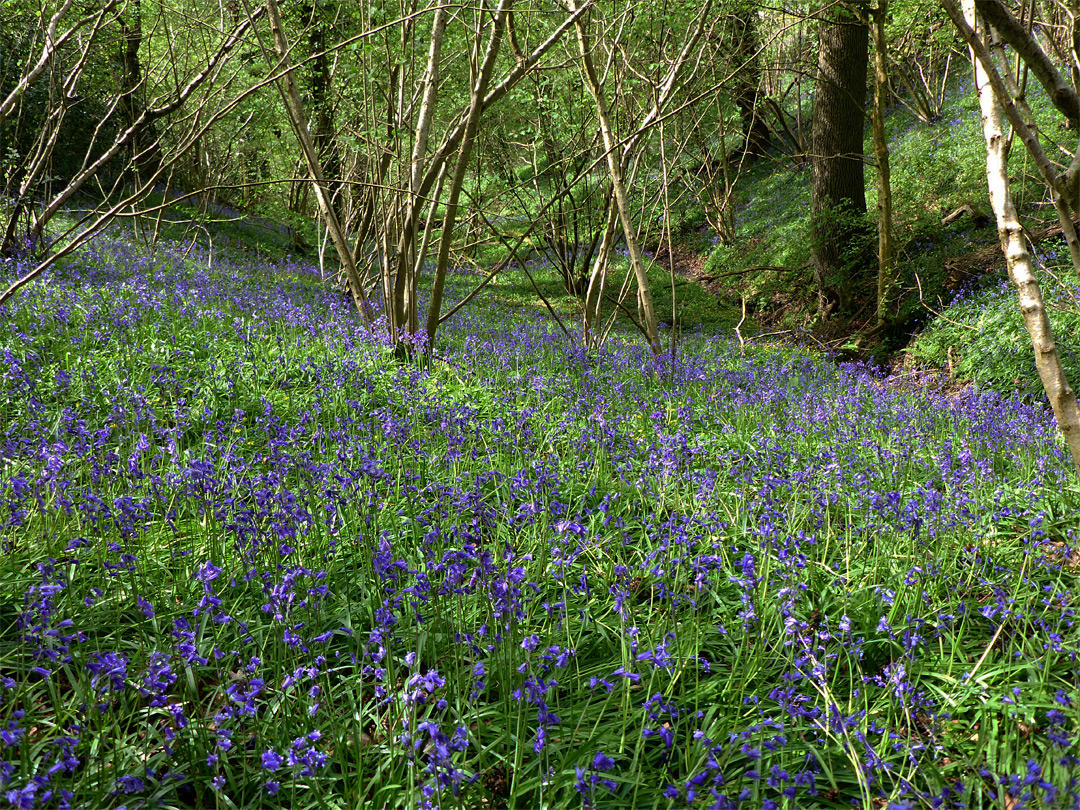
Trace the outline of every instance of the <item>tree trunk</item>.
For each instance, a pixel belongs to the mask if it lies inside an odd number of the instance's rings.
[[[813,262],[819,290],[820,312],[825,314],[837,307],[846,310],[851,302],[853,282],[867,261],[864,217],[866,209],[863,167],[863,139],[868,58],[868,28],[842,7],[837,5],[820,24],[817,92],[812,125],[813,150],[812,171],[812,224],[814,244]]]
[[[1080,404],[1065,375],[1037,279],[1034,274],[1024,231],[1011,198],[1008,170],[1008,138],[1004,132],[1002,104],[991,83],[991,76],[975,52],[974,44],[969,40],[972,45],[972,58],[986,144],[987,179],[991,202],[997,221],[999,237],[1006,259],[1009,276],[1016,288],[1025,325],[1033,344],[1035,365],[1078,474],[1080,474]],[[974,0],[964,0],[964,17],[970,32],[977,31],[980,26],[976,17]]]
[[[424,234],[423,245],[417,248],[417,218],[419,211],[416,203],[423,176],[431,128],[438,96],[439,74],[443,36],[448,18],[447,7],[438,6],[433,22],[425,77],[423,99],[416,128],[416,137],[411,160],[409,188],[410,196],[405,212],[397,249],[398,257],[391,314],[392,340],[399,341],[398,327],[408,336],[420,331],[416,279],[424,258],[433,223],[429,221]],[[438,192],[431,203],[431,214],[437,209]]]
[[[585,21],[579,20],[577,24],[578,43],[582,61],[582,70],[588,87],[596,105],[618,220],[622,228],[638,290],[638,300],[642,315],[642,325],[654,356],[659,356],[663,351],[658,334],[658,322],[655,312],[643,257],[632,218],[630,202],[624,183],[619,148],[601,83],[593,64]],[[577,10],[572,0],[567,5],[571,11]]]
[[[438,327],[448,265],[450,248],[457,216],[457,208],[470,157],[475,141],[479,122],[485,106],[484,101],[493,74],[513,0],[500,0],[492,17],[490,38],[471,93],[465,128],[448,192],[429,306],[426,333],[427,341],[426,352],[433,353],[435,336]]]
[[[139,52],[143,41],[143,32],[141,14],[141,0],[135,0],[129,16],[119,18],[121,37],[118,58],[121,68],[121,92],[119,96],[119,105],[124,114],[125,124],[135,128],[130,145],[131,160],[126,170],[133,173],[132,182],[138,183],[139,179],[152,176],[157,172],[162,160],[158,135],[152,119],[144,117],[145,107],[143,99],[145,95],[144,80]]]
[[[326,43],[326,24],[320,15],[318,3],[312,2],[304,5],[301,12],[307,28],[307,41],[310,60],[308,70],[311,93],[313,125],[312,140],[323,170],[327,189],[330,194],[336,213],[340,219],[343,213],[342,182],[342,162],[337,148],[332,95],[333,74]]]
[[[276,0],[266,0],[266,9],[272,30],[274,50],[278,60],[278,66],[284,74],[280,81],[285,85],[281,89],[290,121],[301,147],[312,181],[313,188],[324,223],[328,230],[348,279],[349,287],[355,305],[368,326],[374,322],[374,314],[365,292],[363,282],[359,275],[326,186],[322,168],[309,132],[295,76],[289,67],[289,45],[286,38]],[[268,52],[267,59],[273,65]]]
[[[873,36],[875,51],[875,85],[873,119],[873,133],[874,149],[877,167],[878,193],[878,267],[877,290],[877,323],[882,326],[888,319],[887,306],[889,290],[891,284],[892,224],[892,199],[888,145],[884,125],[885,107],[888,95],[888,82],[886,52],[885,21],[888,11],[888,0],[878,0],[877,8],[872,12]]]
[[[749,7],[735,19],[735,56],[742,69],[736,76],[733,91],[735,103],[739,110],[743,137],[743,145],[741,151],[735,155],[740,160],[763,156],[769,145],[770,131],[767,123],[758,109],[759,88],[762,72],[759,54],[759,43],[756,21],[758,9]]]

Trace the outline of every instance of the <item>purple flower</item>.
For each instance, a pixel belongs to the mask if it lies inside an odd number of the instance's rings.
[[[8,722],[6,729],[0,730],[0,740],[4,743],[5,747],[11,747],[19,745],[25,733],[24,729],[20,728],[17,722],[13,720]]]
[[[91,687],[98,688],[99,683],[106,677],[109,683],[101,685],[99,691],[103,693],[107,691],[120,691],[124,689],[127,676],[127,669],[128,661],[123,655],[116,653],[95,653],[91,661],[87,663],[86,668],[92,674]]]
[[[210,561],[206,561],[194,575],[195,579],[206,584],[218,578],[222,572],[222,569],[212,564]]]
[[[5,796],[10,805],[18,810],[33,810],[37,801],[36,797],[38,786],[35,782],[31,782],[20,789],[8,791]]]
[[[598,751],[595,756],[592,763],[592,769],[600,771],[607,771],[611,769],[615,766],[614,760],[601,752]]]

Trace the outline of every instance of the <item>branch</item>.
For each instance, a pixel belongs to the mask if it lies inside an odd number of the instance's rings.
[[[1069,119],[1075,123],[1080,117],[1080,97],[1061,75],[1032,35],[1000,0],[974,0],[978,12],[1017,53],[1036,76],[1045,89],[1052,103]]]
[[[943,8],[985,72],[990,85],[1013,129],[1020,137],[1034,160],[1040,172],[1050,187],[1060,193],[1064,193],[1063,179],[1043,151],[1036,134],[1024,121],[995,65],[991,56],[982,40],[969,25],[953,0],[941,0]]]
[[[525,59],[518,62],[512,70],[492,89],[484,96],[482,110],[485,110],[506,95],[542,58],[593,4],[596,0],[588,0],[572,14],[568,15],[552,34]],[[465,133],[468,121],[468,109],[462,113],[456,126],[446,137],[433,156],[416,193],[422,197],[428,194],[441,169],[440,164],[448,158],[458,146]]]
[[[10,114],[18,100],[32,84],[36,82],[46,70],[60,48],[84,26],[95,18],[101,18],[115,7],[117,0],[112,0],[98,12],[84,17],[77,22],[57,39],[57,28],[75,1],[67,0],[64,4],[50,19],[45,34],[45,43],[38,61],[35,65],[18,83],[0,104],[0,127]]]
[[[122,150],[149,121],[176,110],[187,100],[197,87],[211,75],[213,67],[219,67],[222,60],[239,41],[241,36],[250,24],[252,20],[246,20],[237,26],[233,33],[211,58],[209,67],[199,74],[179,93],[177,98],[168,105],[151,110],[145,110],[136,121],[115,139],[113,144],[90,165],[85,167],[57,194],[40,215],[32,237],[35,242],[40,236],[46,224],[65,203],[81,188],[84,183]],[[0,297],[0,302],[8,297],[13,288]],[[115,108],[115,102],[109,113]]]

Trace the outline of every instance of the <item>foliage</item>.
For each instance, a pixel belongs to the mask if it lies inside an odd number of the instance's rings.
[[[863,366],[836,366],[792,349],[737,346],[707,333],[683,341],[676,365],[617,335],[604,351],[586,355],[541,316],[487,301],[448,325],[440,360],[428,370],[395,363],[389,346],[365,333],[345,300],[315,283],[309,266],[214,261],[176,247],[148,256],[121,234],[99,242],[0,310],[0,584],[0,777],[7,802],[19,807],[650,806],[987,806],[999,802],[1065,806],[1075,801],[1080,641],[1073,616],[1078,495],[1046,411],[993,395],[898,387]],[[473,277],[451,277],[450,298],[461,296]]]
[[[1045,401],[1045,394],[1034,365],[1031,342],[1016,300],[1015,288],[999,272],[980,286],[961,293],[911,344],[910,353],[913,359],[934,368],[947,368],[960,379],[976,383],[980,388],[1007,394],[1018,392],[1036,401]],[[1080,333],[1080,280],[1071,269],[1067,248],[1058,239],[1056,244],[1046,244],[1036,256],[1043,265],[1040,282],[1059,351],[1072,384],[1080,384],[1080,347],[1075,340]]]
[[[51,124],[50,115],[55,116],[54,101],[60,91],[55,82],[41,82],[30,86],[24,97],[17,116],[6,116],[0,120],[0,186],[8,190],[2,211],[12,203],[31,157],[42,147],[38,140]],[[115,138],[117,127],[115,121],[108,121],[101,128],[94,143],[95,128],[106,117],[107,105],[99,93],[90,93],[65,109],[59,128],[58,140],[65,145],[50,162],[49,172],[32,183],[26,194],[31,197],[47,194],[58,181],[65,182],[80,171],[86,156],[98,157],[103,150],[100,141]],[[16,88],[27,66],[37,60],[42,41],[40,16],[45,10],[36,4],[6,3],[0,9],[0,102]],[[110,81],[108,59],[96,52],[87,68],[94,81],[102,85]],[[76,61],[80,55],[70,44],[61,50],[59,58],[64,63]]]
[[[889,142],[894,205],[895,272],[899,288],[894,298],[897,320],[915,325],[930,317],[923,303],[943,295],[947,280],[946,261],[995,241],[994,227],[966,219],[945,227],[940,219],[969,200],[986,212],[985,156],[979,123],[978,103],[966,70],[954,66],[950,87],[944,94],[940,121],[928,126],[908,108],[897,104],[887,112],[886,129]],[[737,274],[741,269],[755,266],[792,268],[785,272],[756,272],[748,276],[736,275],[731,285],[734,295],[746,294],[750,303],[765,312],[777,298],[794,287],[793,279],[806,283],[805,308],[810,309],[810,245],[809,170],[794,171],[783,162],[764,162],[741,174],[737,186],[736,203],[739,207],[735,243],[713,247],[706,268],[711,275]],[[1021,149],[1015,149],[1011,157],[1017,201],[1027,222],[1050,219],[1054,213],[1044,198],[1043,183]],[[1029,93],[1041,130],[1060,135],[1055,121],[1045,110],[1045,96],[1034,83]],[[876,208],[876,188],[867,184],[868,210]]]
[[[905,109],[896,108],[886,118],[886,131],[889,141],[896,223],[900,233],[930,224],[939,225],[942,215],[949,213],[968,198],[986,199],[985,154],[981,133],[978,102],[968,70],[962,79],[957,79],[945,95],[941,119],[933,125],[925,124]],[[876,189],[868,198],[868,209],[876,204]]]

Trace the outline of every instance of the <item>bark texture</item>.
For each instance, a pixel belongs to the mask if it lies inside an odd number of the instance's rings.
[[[986,149],[986,173],[990,198],[997,222],[999,237],[1006,260],[1009,276],[1017,290],[1020,307],[1034,350],[1035,365],[1058,423],[1069,449],[1076,470],[1080,475],[1080,404],[1065,375],[1037,279],[1034,274],[1025,236],[1011,197],[1008,172],[1008,139],[1004,130],[1002,106],[992,86],[987,72],[973,50],[972,57]],[[977,32],[980,27],[976,18],[974,0],[964,0],[964,14],[968,27]]]
[[[814,267],[824,314],[836,306],[845,310],[850,300],[852,279],[866,262],[865,249],[866,235],[862,220],[866,210],[863,164],[863,135],[868,58],[868,28],[846,9],[836,5],[820,24],[816,103],[813,116],[812,211],[814,245]]]

